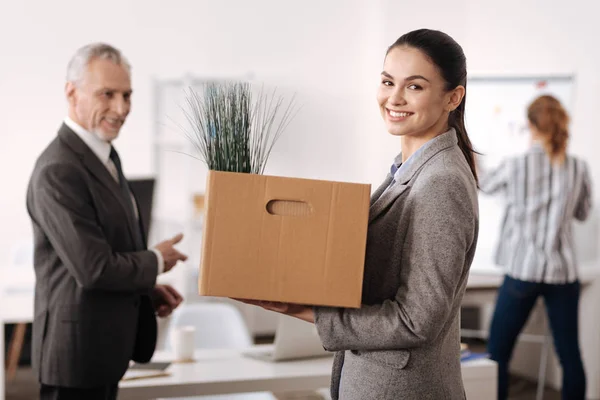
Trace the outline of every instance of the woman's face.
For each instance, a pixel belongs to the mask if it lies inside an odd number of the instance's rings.
[[[424,53],[417,49],[405,46],[401,46],[391,50],[386,57],[379,87],[377,98],[381,113],[389,133],[396,136],[434,137],[448,130],[448,115],[450,111],[457,107],[464,93],[464,88],[460,86],[458,103],[456,103],[456,89],[449,91],[445,90],[445,82],[437,68]]]

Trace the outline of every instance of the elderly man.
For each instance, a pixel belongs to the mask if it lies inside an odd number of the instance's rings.
[[[27,208],[33,224],[35,243],[34,263],[36,276],[35,309],[33,328],[33,367],[41,384],[40,399],[116,399],[118,384],[131,361],[148,362],[155,349],[157,330],[155,313],[166,317],[182,300],[181,296],[169,285],[156,285],[157,275],[174,267],[178,261],[187,259],[174,247],[182,238],[181,233],[148,251],[135,198],[123,174],[120,159],[112,143],[117,138],[130,110],[132,93],[129,64],[117,49],[105,44],[91,44],[78,50],[68,65],[65,91],[68,102],[68,114],[54,139],[39,157],[31,177],[27,195]]]

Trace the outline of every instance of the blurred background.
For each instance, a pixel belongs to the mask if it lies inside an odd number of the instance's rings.
[[[375,99],[386,48],[404,33],[421,27],[445,31],[461,44],[466,54],[470,79],[467,88],[467,127],[475,145],[489,163],[524,149],[525,106],[537,95],[550,92],[562,100],[572,117],[570,151],[588,161],[595,189],[600,187],[600,139],[597,117],[600,106],[600,48],[597,44],[600,2],[573,0],[567,4],[554,0],[456,1],[426,0],[418,2],[382,0],[307,0],[300,2],[268,0],[173,0],[169,2],[153,0],[56,1],[3,0],[0,6],[0,130],[4,142],[0,149],[0,168],[3,183],[0,198],[0,275],[3,287],[13,298],[0,304],[4,315],[16,308],[28,308],[33,282],[31,259],[31,227],[25,208],[26,186],[36,158],[54,136],[67,112],[63,90],[67,63],[77,48],[99,40],[118,47],[132,64],[133,108],[116,143],[129,179],[150,179],[156,184],[142,201],[150,207],[151,219],[150,245],[182,230],[186,236],[180,247],[192,258],[161,278],[179,288],[189,302],[214,300],[198,298],[196,282],[202,232],[202,209],[206,167],[199,161],[182,153],[195,154],[181,131],[184,90],[214,79],[243,80],[276,89],[286,97],[295,95],[299,111],[274,148],[265,173],[274,175],[368,183],[376,187],[383,179],[394,156],[400,151],[400,141],[386,133]],[[588,305],[599,299],[598,282],[588,286],[596,291],[583,292],[582,314],[589,322],[582,334],[590,398],[600,398],[600,354],[598,309]],[[482,197],[480,243],[472,271],[496,280],[502,272],[493,265],[492,254],[498,232],[501,207],[498,201]],[[587,223],[575,227],[581,268],[593,277],[600,268],[597,211]],[[277,322],[270,314],[253,308],[239,307],[254,340],[271,340]],[[494,300],[466,301],[463,321],[475,331],[486,331]],[[537,343],[522,343],[522,362],[516,354],[515,373],[535,382],[542,349]],[[555,356],[549,360],[544,384],[556,392],[561,382]],[[26,334],[19,364],[27,370],[29,352]],[[5,323],[5,349],[9,347],[15,324]],[[538,331],[544,332],[544,320],[540,315]],[[595,204],[600,190],[595,190]]]

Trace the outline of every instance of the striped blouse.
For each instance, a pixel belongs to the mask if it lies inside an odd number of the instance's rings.
[[[525,154],[505,160],[499,167],[482,177],[480,184],[481,190],[488,194],[501,193],[505,195],[506,207],[494,261],[499,265],[504,266],[508,275],[513,278],[525,281],[558,284],[575,282],[578,278],[578,269],[573,240],[572,223],[573,218],[582,221],[588,217],[591,206],[591,183],[586,162],[568,154],[563,164],[552,163],[541,145],[535,144]]]

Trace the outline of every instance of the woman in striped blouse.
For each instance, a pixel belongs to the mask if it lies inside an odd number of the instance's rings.
[[[539,296],[543,296],[556,348],[563,370],[562,399],[585,399],[586,380],[578,343],[578,307],[580,291],[571,220],[586,220],[591,206],[591,185],[586,162],[566,153],[568,138],[568,115],[558,100],[551,96],[545,95],[536,99],[529,107],[527,113],[532,142],[530,149],[523,155],[505,160],[500,166],[481,180],[481,190],[488,194],[503,193],[506,200],[506,209],[495,261],[506,268],[505,280],[499,291],[491,328],[488,347],[492,359],[498,361],[498,400],[507,399],[508,383],[508,366],[515,342]]]

